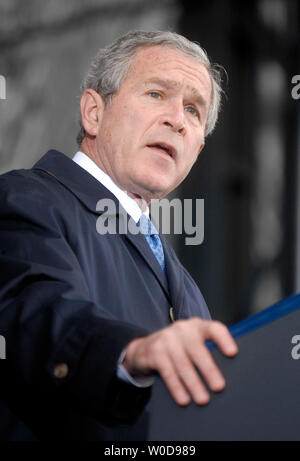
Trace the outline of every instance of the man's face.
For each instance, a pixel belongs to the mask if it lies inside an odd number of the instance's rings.
[[[113,96],[111,104],[107,104],[99,116],[99,127],[96,137],[96,159],[98,164],[123,190],[140,196],[148,202],[153,198],[161,198],[171,191],[185,179],[191,169],[204,145],[204,134],[211,97],[211,79],[205,67],[196,61],[175,50],[160,46],[154,46],[139,50],[133,59],[132,66],[127,78],[123,82],[118,93]]]

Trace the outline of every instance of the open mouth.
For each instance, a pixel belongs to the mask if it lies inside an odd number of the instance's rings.
[[[167,145],[163,143],[156,143],[154,144],[153,144],[146,146],[150,148],[154,148],[157,150],[161,151],[161,153],[167,154],[169,157],[174,158],[175,151],[172,147]]]

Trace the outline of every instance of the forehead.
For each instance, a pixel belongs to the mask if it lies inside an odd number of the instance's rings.
[[[210,99],[211,89],[211,78],[207,70],[203,64],[177,50],[164,46],[152,46],[142,48],[134,55],[128,77],[128,79],[132,85],[146,82],[156,78],[163,78],[173,83],[173,88],[184,86],[190,89],[194,93],[200,93]]]

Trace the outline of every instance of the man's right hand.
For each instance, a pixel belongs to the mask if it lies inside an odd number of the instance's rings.
[[[215,363],[205,344],[205,340],[212,340],[226,356],[232,357],[237,354],[238,348],[228,329],[221,322],[204,320],[197,318],[178,321],[167,327],[146,337],[134,339],[126,348],[126,354],[122,364],[132,377],[146,376],[158,372],[175,400],[180,405],[188,405],[192,398],[197,405],[206,405],[210,399],[209,394],[197,371],[199,371],[205,380],[208,387],[215,392],[221,392],[225,386],[225,379]]]

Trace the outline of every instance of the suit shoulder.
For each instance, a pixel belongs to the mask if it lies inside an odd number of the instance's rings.
[[[23,202],[30,201],[33,203],[54,203],[57,205],[63,201],[65,204],[65,200],[70,196],[59,182],[53,177],[42,170],[34,169],[28,170],[24,169],[10,171],[4,174],[0,175],[0,190],[1,200],[9,198]]]
[[[19,230],[23,228],[42,229],[55,234],[56,236],[63,235],[69,239],[74,238],[73,225],[76,213],[76,208],[74,205],[72,194],[53,178],[48,175],[44,175],[42,170],[14,170],[0,176],[0,218],[2,220],[4,228],[14,228],[18,227]],[[23,234],[19,232],[20,236]]]

